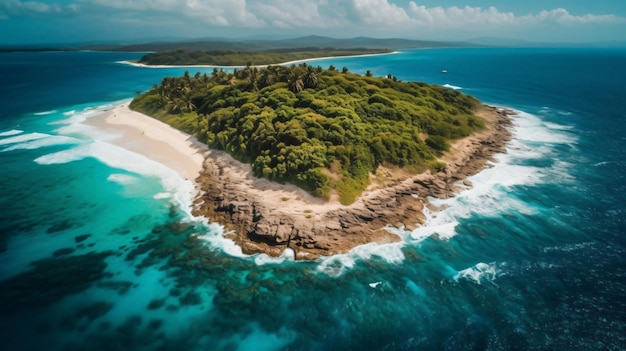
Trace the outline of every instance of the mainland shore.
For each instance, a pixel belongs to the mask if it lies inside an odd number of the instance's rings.
[[[388,227],[414,229],[425,221],[423,207],[429,205],[428,197],[445,198],[453,196],[460,190],[459,184],[470,185],[466,178],[483,170],[495,154],[506,152],[506,142],[510,139],[510,111],[484,105],[477,114],[485,120],[486,129],[467,137],[456,141],[448,152],[439,159],[447,163],[446,171],[434,174],[429,171],[414,176],[399,168],[381,166],[371,178],[371,184],[353,204],[347,206],[332,197],[329,201],[314,197],[296,186],[276,183],[253,176],[250,165],[237,161],[223,151],[211,150],[191,136],[153,118],[131,110],[125,104],[87,121],[90,125],[113,132],[120,137],[108,141],[113,144],[141,154],[178,172],[181,177],[195,182],[198,195],[193,211],[194,215],[207,217],[210,221],[219,223],[225,227],[225,235],[237,243],[245,254],[265,253],[271,256],[279,256],[288,248],[294,251],[296,259],[310,259],[344,253],[357,246],[373,242],[381,244],[401,241],[399,237],[384,229]]]

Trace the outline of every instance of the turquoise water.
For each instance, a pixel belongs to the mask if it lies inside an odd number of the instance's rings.
[[[514,138],[490,168],[470,178],[474,186],[451,199],[434,201],[443,210],[428,214],[428,224],[412,232],[396,231],[403,239],[402,244],[361,246],[350,253],[307,263],[258,256],[244,257],[231,242],[222,238],[221,226],[188,216],[191,184],[169,169],[106,142],[113,136],[81,123],[99,112],[129,99],[169,75],[181,75],[185,69],[147,69],[115,63],[141,54],[83,52],[0,54],[0,97],[0,162],[2,166],[0,208],[0,336],[4,350],[423,350],[477,350],[626,349],[626,279],[624,222],[626,211],[623,195],[626,190],[626,116],[622,97],[626,49],[438,49],[402,51],[394,55],[314,61],[323,66],[331,64],[361,73],[369,69],[376,75],[392,74],[403,80],[418,80],[462,90],[486,102],[516,109]]]

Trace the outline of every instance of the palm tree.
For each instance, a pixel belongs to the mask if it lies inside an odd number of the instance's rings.
[[[271,66],[270,66],[265,69],[262,70],[260,76],[258,80],[258,85],[261,89],[265,87],[270,86],[275,83],[275,79],[276,77],[274,71]]]
[[[246,76],[248,80],[248,83],[246,87],[248,91],[258,91],[258,69],[255,67],[247,66],[245,70]]]
[[[307,71],[303,78],[304,86],[304,87],[309,88],[314,88],[316,87],[318,82],[318,78],[313,67],[309,66],[308,65],[307,70]]]
[[[280,82],[289,82],[290,76],[291,71],[292,73],[292,68],[290,68],[282,66],[273,66],[272,69],[274,69],[276,74],[276,80]]]
[[[303,80],[296,76],[293,76],[289,83],[289,88],[292,92],[297,93],[301,92],[304,88],[304,84]]]

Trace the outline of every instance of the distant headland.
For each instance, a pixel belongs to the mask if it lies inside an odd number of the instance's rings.
[[[297,48],[277,51],[259,52],[250,52],[219,50],[206,51],[186,50],[183,49],[150,53],[145,55],[134,63],[147,66],[248,66],[287,65],[291,63],[307,60],[334,57],[359,56],[383,54],[387,54],[393,51],[385,49],[369,49],[365,48],[343,49],[337,49]]]

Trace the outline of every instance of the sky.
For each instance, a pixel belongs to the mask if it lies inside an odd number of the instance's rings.
[[[503,38],[539,42],[571,42],[626,41],[626,0],[49,0],[0,0],[0,45],[22,45],[93,42],[127,43],[168,39],[173,40],[201,38],[289,38],[308,35],[323,35],[338,38],[362,36],[386,38],[456,41],[487,37]]]

